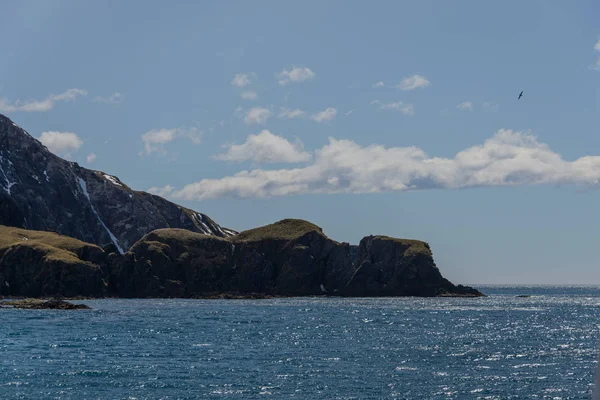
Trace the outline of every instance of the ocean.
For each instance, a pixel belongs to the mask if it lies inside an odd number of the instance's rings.
[[[253,300],[110,299],[83,301],[94,310],[72,311],[0,309],[0,399],[323,399],[589,399],[600,345],[600,287],[567,286],[547,287],[475,286],[490,296],[483,298],[301,298]]]

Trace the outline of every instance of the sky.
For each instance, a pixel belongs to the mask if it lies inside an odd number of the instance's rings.
[[[52,151],[83,166],[115,175],[134,189],[152,192],[208,215],[224,227],[240,231],[286,218],[309,219],[335,240],[357,244],[363,236],[375,234],[424,240],[430,243],[439,269],[452,282],[467,284],[600,284],[600,131],[600,3],[591,0],[575,2],[386,1],[370,2],[346,1],[204,1],[110,1],[29,1],[4,2],[0,27],[0,111],[40,140]]]

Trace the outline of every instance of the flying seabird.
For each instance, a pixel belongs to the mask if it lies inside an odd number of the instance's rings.
[[[518,97],[519,100],[523,95],[523,91],[521,91]]]

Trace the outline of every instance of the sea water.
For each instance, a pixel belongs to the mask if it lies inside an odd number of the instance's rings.
[[[329,399],[590,399],[600,340],[600,287],[505,287],[477,286],[489,296],[485,298],[307,298],[248,300],[112,299],[85,301],[93,311],[70,311],[0,309],[0,399],[260,399],[264,398]]]

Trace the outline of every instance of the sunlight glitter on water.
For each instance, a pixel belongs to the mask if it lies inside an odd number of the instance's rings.
[[[95,310],[82,312],[2,310],[3,324],[0,334],[0,399],[24,398],[89,399],[164,399],[225,398],[377,399],[550,398],[589,398],[599,342],[600,289],[580,287],[523,288],[507,287],[482,288],[490,297],[478,299],[359,299],[313,298],[258,300],[98,300],[85,302]],[[528,299],[514,297],[524,292],[532,294]]]

